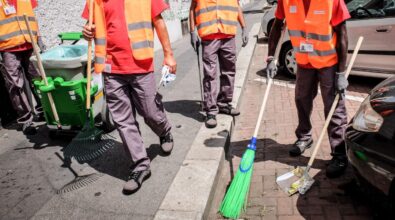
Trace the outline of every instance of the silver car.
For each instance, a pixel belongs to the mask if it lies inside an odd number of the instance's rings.
[[[382,78],[386,78],[395,74],[395,0],[346,0],[347,6],[352,17],[346,23],[348,32],[349,46],[349,57],[351,56],[352,50],[355,46],[359,36],[364,36],[364,41],[351,74]],[[283,66],[286,73],[292,76],[296,75],[297,66],[292,46],[287,33],[281,47],[281,52],[279,58],[280,65]],[[265,11],[262,20],[262,31],[268,36],[275,18],[276,3],[273,7]]]

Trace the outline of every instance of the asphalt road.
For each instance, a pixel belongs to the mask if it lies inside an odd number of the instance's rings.
[[[131,196],[126,196],[121,193],[122,187],[131,163],[124,150],[116,131],[112,134],[118,138],[117,146],[98,159],[90,163],[80,164],[74,161],[71,166],[78,176],[97,173],[104,174],[99,176],[93,175],[83,181],[77,181],[72,171],[61,166],[63,162],[57,154],[62,155],[61,149],[69,143],[70,139],[50,139],[45,125],[40,126],[38,135],[26,137],[16,130],[14,125],[0,131],[0,219],[25,219],[29,218],[38,219],[81,219],[99,216],[104,219],[110,218],[141,219],[151,219],[157,210],[193,141],[204,119],[204,114],[200,111],[200,97],[199,80],[197,68],[197,58],[189,43],[189,35],[172,45],[178,65],[177,78],[170,86],[160,89],[169,120],[173,126],[172,132],[175,140],[175,147],[172,154],[167,157],[161,154],[158,137],[145,125],[141,118],[139,118],[141,130],[148,153],[151,159],[152,176],[144,185],[140,191]],[[261,9],[262,2],[258,1],[245,7],[247,24],[249,28],[261,19],[257,10]],[[156,53],[155,69],[160,71],[163,60],[161,52]],[[238,34],[237,39],[237,49],[240,50],[241,40]],[[70,191],[58,194],[58,190],[62,189]],[[73,185],[69,188],[63,188],[69,184]]]

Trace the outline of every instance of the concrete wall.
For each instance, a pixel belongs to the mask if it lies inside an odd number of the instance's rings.
[[[64,1],[60,0],[38,0],[39,5],[35,12],[38,19],[41,33],[42,33],[43,39],[48,48],[54,47],[60,43],[60,41],[57,36],[58,33],[70,31],[81,31],[83,26],[86,22],[81,16],[85,3],[85,0],[68,0]],[[182,37],[181,24],[179,18],[173,14],[174,10],[164,13],[164,14],[171,42],[174,42]],[[160,45],[157,37],[155,40],[155,49],[159,49]],[[170,6],[172,7],[176,1],[172,0],[174,2],[170,2]],[[187,2],[183,4],[189,4]]]

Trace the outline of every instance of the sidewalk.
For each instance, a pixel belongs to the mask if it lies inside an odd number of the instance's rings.
[[[307,150],[301,157],[293,158],[289,157],[288,151],[295,140],[294,131],[298,122],[294,97],[293,82],[280,74],[273,85],[261,128],[259,134],[254,169],[246,213],[240,217],[244,219],[330,219],[370,219],[371,211],[367,206],[358,201],[353,200],[347,193],[338,187],[346,187],[353,177],[350,168],[346,174],[340,178],[332,180],[327,179],[325,175],[325,165],[331,159],[329,143],[326,136],[310,173],[314,175],[318,183],[312,187],[306,195],[296,195],[289,197],[277,187],[275,180],[277,176],[287,172],[297,165],[306,165],[311,153],[312,149]],[[220,215],[216,213],[230,179],[236,172],[242,156],[253,132],[261,102],[266,85],[263,81],[266,76],[265,70],[265,60],[267,49],[267,42],[260,42],[255,49],[240,106],[241,114],[236,120],[235,128],[232,134],[228,158],[224,165],[222,174],[213,203],[213,207],[210,213],[210,219],[221,219]],[[316,140],[324,124],[323,103],[319,94],[314,102],[314,110],[311,118],[314,128],[312,137]],[[351,118],[359,107],[360,102],[347,100],[348,115]],[[353,95],[355,101],[367,96],[362,92],[350,92],[349,95]]]

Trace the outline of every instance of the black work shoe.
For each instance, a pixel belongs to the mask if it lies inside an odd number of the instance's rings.
[[[22,125],[22,130],[25,135],[33,135],[37,134],[37,132],[36,128],[33,124],[32,122],[29,122]]]
[[[174,144],[174,142],[173,137],[171,133],[170,133],[163,137],[160,137],[160,145],[163,152],[167,154],[170,154],[173,148]]]
[[[299,156],[304,153],[304,151],[312,146],[313,141],[314,140],[310,139],[305,141],[301,140],[297,140],[289,151],[290,156],[294,157]]]
[[[205,124],[207,128],[215,128],[217,126],[217,122],[216,117],[217,116],[208,114],[206,118]]]
[[[128,181],[124,184],[123,191],[124,194],[129,195],[134,193],[138,191],[141,187],[143,182],[148,179],[151,175],[151,171],[149,170],[145,170],[141,171],[132,171],[128,177]]]
[[[348,160],[346,155],[342,154],[336,154],[336,153],[331,155],[333,156],[329,164],[326,169],[326,176],[329,178],[336,178],[340,176],[346,171],[348,164]]]
[[[240,112],[236,109],[231,106],[232,105],[226,105],[228,106],[220,107],[219,108],[219,113],[224,114],[230,115],[232,116],[236,116],[240,115]]]

